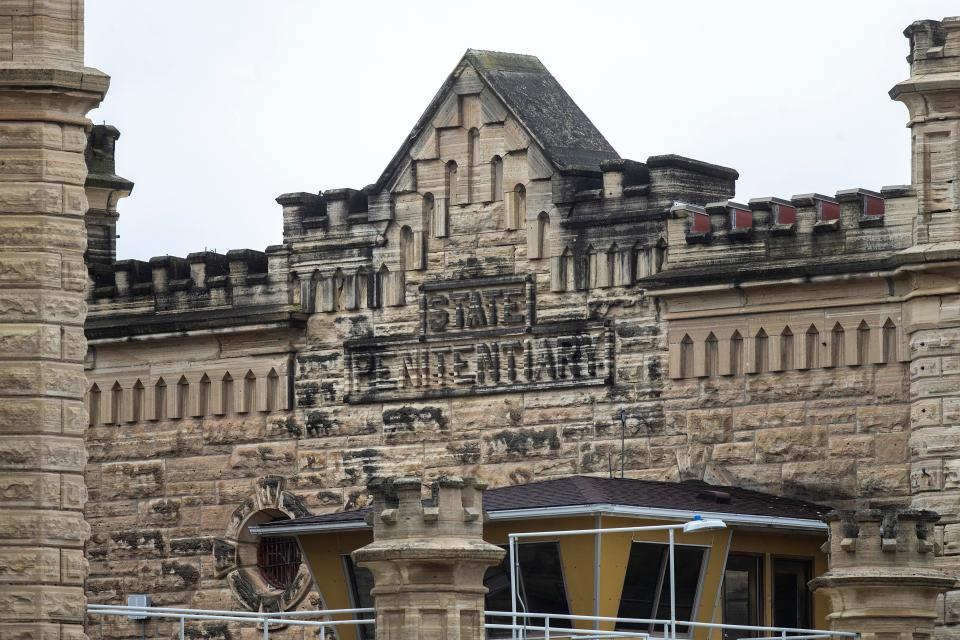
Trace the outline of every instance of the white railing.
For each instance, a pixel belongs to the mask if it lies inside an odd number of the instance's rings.
[[[858,640],[858,634],[850,632],[796,628],[740,625],[659,619],[486,611],[486,630],[491,631],[509,631],[511,636],[529,640],[590,640],[640,638],[649,639],[669,637],[675,627],[750,632],[740,640]],[[363,625],[374,625],[374,619],[362,616],[374,614],[374,608],[364,608],[277,612],[260,612],[91,604],[87,608],[88,615],[125,617],[132,620],[148,618],[175,620],[179,622],[179,639],[186,640],[186,622],[196,620],[237,622],[262,626],[262,640],[268,640],[271,627],[291,626],[312,627],[316,629],[321,640],[326,640],[327,629],[332,630],[339,626],[354,625],[358,630]],[[643,625],[652,631],[599,630],[601,623]],[[591,622],[594,629],[572,627],[575,622]],[[662,635],[655,632],[657,628],[663,629]],[[505,621],[490,623],[491,619]]]
[[[270,627],[291,626],[312,627],[316,629],[321,640],[326,640],[326,629],[344,625],[374,625],[374,619],[357,617],[363,614],[373,614],[374,609],[370,608],[275,612],[260,612],[194,609],[163,607],[144,607],[117,605],[87,604],[87,615],[120,616],[133,620],[148,618],[179,620],[179,639],[186,640],[186,621],[193,620],[239,622],[262,626],[262,640],[269,640]],[[350,616],[345,620],[334,620],[335,616]],[[321,620],[302,619],[303,618],[325,618]]]

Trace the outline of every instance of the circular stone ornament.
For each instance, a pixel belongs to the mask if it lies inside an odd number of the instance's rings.
[[[305,564],[301,563],[295,576],[286,588],[281,590],[274,587],[262,576],[257,564],[257,548],[260,538],[250,533],[250,527],[281,519],[289,519],[310,515],[300,498],[285,490],[286,480],[283,476],[265,476],[255,480],[253,493],[232,513],[224,536],[214,540],[213,551],[216,578],[226,578],[234,597],[249,611],[275,612],[291,610],[305,598],[312,586],[312,580]]]

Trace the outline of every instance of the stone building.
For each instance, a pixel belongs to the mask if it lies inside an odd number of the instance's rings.
[[[90,299],[86,329],[89,421],[87,473],[91,602],[113,602],[130,593],[150,593],[154,603],[209,608],[286,608],[307,602],[312,580],[303,567],[279,576],[267,570],[250,525],[368,506],[367,484],[375,475],[474,476],[496,488],[581,474],[670,481],[699,480],[845,508],[892,505],[935,509],[944,516],[935,530],[941,565],[954,571],[960,548],[960,426],[960,85],[960,18],[908,26],[910,78],[890,91],[909,108],[913,167],[911,185],[734,200],[737,171],[676,155],[651,156],[642,162],[622,158],[534,56],[468,50],[376,182],[364,188],[282,194],[283,244],[266,249],[115,260],[116,203],[133,188],[112,166],[116,129],[95,127],[88,153]],[[960,592],[952,592],[939,605],[944,632],[960,621]]]

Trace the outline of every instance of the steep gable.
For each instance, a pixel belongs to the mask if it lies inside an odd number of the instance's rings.
[[[431,141],[434,127],[459,125],[459,94],[491,94],[495,99],[482,101],[484,121],[502,121],[510,114],[522,130],[521,135],[535,142],[551,165],[557,170],[599,172],[601,161],[620,158],[618,154],[542,63],[535,56],[469,49],[434,97],[376,183],[376,191],[403,180],[402,175],[411,157],[416,158]]]

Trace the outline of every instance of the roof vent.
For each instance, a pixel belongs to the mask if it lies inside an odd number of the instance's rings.
[[[697,498],[720,504],[731,504],[731,496],[729,492],[717,490],[703,490],[697,494]]]

